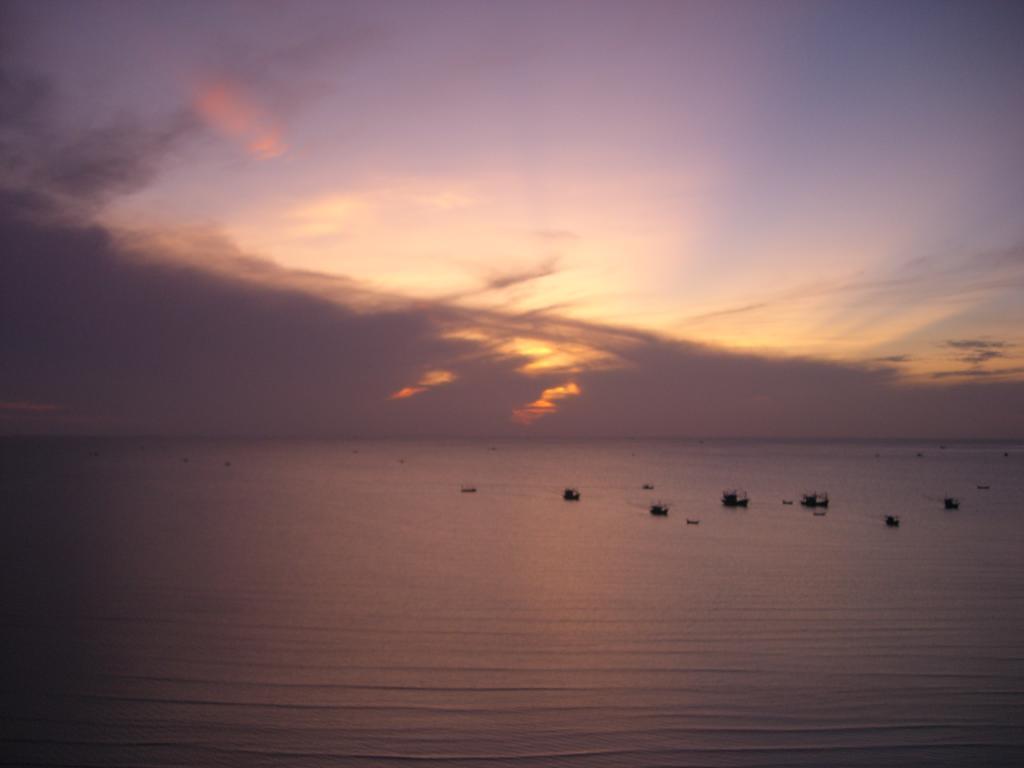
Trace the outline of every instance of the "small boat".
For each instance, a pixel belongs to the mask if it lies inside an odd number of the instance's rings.
[[[920,458],[924,457],[924,453],[922,452],[917,452],[916,456],[919,458]]]
[[[812,513],[813,516],[825,516],[826,514],[826,510],[822,509],[823,510],[813,510]]]
[[[687,518],[686,520],[686,524],[689,525],[696,525],[700,524],[700,520],[698,519],[693,519]]]
[[[953,509],[958,509],[960,504],[960,500],[954,497],[946,496],[944,499],[944,508],[948,510]]]
[[[655,502],[650,507],[650,514],[657,516],[667,516],[668,514],[669,508],[667,504],[663,502]]]
[[[641,486],[643,490],[652,490],[654,489],[654,485],[649,483],[645,483]]]
[[[900,520],[898,516],[890,515],[886,515],[885,520],[885,524],[889,527],[900,527]]]
[[[981,484],[977,485],[977,489],[982,490],[988,490],[990,489],[990,485],[979,485]]]
[[[749,500],[748,496],[745,491],[734,489],[725,489],[722,494],[722,505],[729,507],[747,507]]]
[[[465,484],[461,486],[460,491],[463,493],[477,493],[477,488],[473,485],[467,485]]]
[[[786,499],[782,500],[782,505],[792,505],[794,504],[793,500],[787,500]]]
[[[827,493],[810,492],[802,495],[801,504],[806,507],[828,507],[829,503],[829,498]]]
[[[567,501],[580,501],[580,492],[578,489],[570,487],[566,487],[563,493],[563,499]]]

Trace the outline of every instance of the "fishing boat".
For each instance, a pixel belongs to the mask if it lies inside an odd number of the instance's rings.
[[[944,508],[948,510],[953,509],[958,509],[960,504],[959,499],[947,495],[944,499]]]
[[[650,483],[645,483],[641,486],[643,490],[652,490],[654,489],[654,485]]]
[[[687,518],[686,520],[686,524],[689,525],[696,525],[700,524],[700,520],[698,519],[693,519]]]
[[[793,500],[787,500],[786,499],[782,500],[782,505],[792,505],[794,504]]]
[[[812,511],[812,515],[815,516],[825,516],[827,511],[823,509],[819,510],[818,511],[817,509]]]
[[[650,507],[650,514],[657,516],[667,516],[669,511],[669,506],[663,502],[655,502]]]
[[[570,487],[566,487],[563,493],[563,499],[567,501],[580,501],[580,492],[578,489]]]
[[[460,489],[462,493],[477,493],[477,488],[473,485],[463,484]]]
[[[722,496],[722,505],[729,507],[747,507],[749,500],[747,493],[745,491],[734,489],[728,489],[723,491]]]
[[[829,503],[829,498],[827,493],[810,492],[802,495],[801,504],[806,507],[828,507]]]
[[[981,484],[977,485],[977,490],[988,490],[990,489],[990,485],[982,485]]]
[[[885,520],[885,524],[889,527],[900,527],[900,520],[898,516],[890,515],[886,515]]]

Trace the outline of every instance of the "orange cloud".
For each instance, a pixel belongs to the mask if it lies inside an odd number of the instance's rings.
[[[239,86],[225,79],[218,79],[203,83],[197,90],[193,100],[194,108],[209,125],[223,135],[242,143],[251,155],[261,158],[271,158],[282,154],[286,149],[278,122],[245,94]]]
[[[395,392],[389,396],[389,399],[403,399],[411,397],[426,390],[426,387],[416,386],[412,386],[408,387],[405,387]]]
[[[433,370],[425,372],[416,385],[404,387],[390,395],[389,399],[395,400],[408,398],[421,393],[429,389],[449,383],[455,380],[456,376],[453,372],[445,370]]]
[[[556,402],[568,397],[580,395],[582,391],[576,383],[571,381],[563,385],[545,389],[538,399],[514,410],[511,418],[520,424],[527,425],[544,416],[557,412]]]

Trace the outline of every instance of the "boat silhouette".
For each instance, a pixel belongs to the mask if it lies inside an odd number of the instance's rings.
[[[722,505],[729,507],[747,507],[749,500],[747,493],[745,491],[734,489],[725,489],[722,494]]]

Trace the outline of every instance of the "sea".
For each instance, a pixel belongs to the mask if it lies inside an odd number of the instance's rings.
[[[10,438],[0,439],[0,764],[7,766],[362,766],[513,767],[1024,766],[1024,443],[719,440],[275,440]],[[799,504],[802,493],[827,492],[831,502],[823,516]],[[722,491],[746,490],[748,508],[723,507]],[[579,488],[580,501],[563,501],[565,487]],[[670,508],[666,517],[649,514],[658,500]],[[945,495],[959,497],[960,509],[944,509]]]

